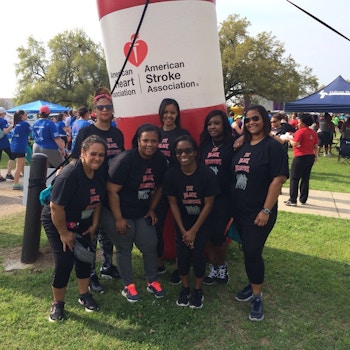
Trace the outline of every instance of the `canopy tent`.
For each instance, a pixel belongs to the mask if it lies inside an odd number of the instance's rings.
[[[40,106],[41,107],[45,105],[49,107],[50,111],[50,113],[61,113],[69,110],[69,108],[56,104],[40,100],[39,100],[32,102],[14,107],[6,111],[9,113],[13,113],[12,114],[19,110],[23,110],[27,112],[28,113],[39,113]]]
[[[342,113],[340,112],[349,113],[350,111],[350,84],[339,75],[335,80],[328,85],[322,89],[311,95],[296,101],[285,103],[285,111],[296,112],[335,112]]]

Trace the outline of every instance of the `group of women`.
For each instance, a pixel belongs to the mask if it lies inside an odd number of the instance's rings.
[[[179,106],[174,99],[165,99],[161,104],[159,113],[161,128],[151,124],[140,125],[135,134],[132,149],[124,151],[123,139],[120,134],[118,147],[114,150],[107,143],[112,141],[108,125],[90,125],[79,132],[74,150],[76,161],[64,167],[52,186],[51,201],[43,210],[42,221],[54,253],[55,267],[52,288],[54,300],[51,308],[49,321],[57,321],[63,318],[65,291],[74,262],[79,288],[79,302],[88,312],[100,309],[88,288],[90,263],[81,261],[74,253],[75,234],[79,234],[91,241],[98,226],[104,230],[116,247],[118,268],[124,286],[121,293],[130,302],[138,302],[141,297],[137,290],[132,268],[132,251],[134,243],[142,253],[147,291],[157,298],[163,298],[167,293],[156,278],[163,266],[162,258],[163,252],[162,233],[165,217],[169,206],[174,221],[176,241],[176,263],[182,286],[176,304],[183,307],[202,308],[204,298],[201,284],[228,281],[226,257],[226,226],[232,216],[241,236],[246,270],[249,284],[235,296],[238,301],[251,300],[250,320],[259,321],[264,318],[262,303],[262,288],[264,277],[263,246],[277,218],[277,201],[282,185],[288,177],[288,162],[286,153],[281,144],[269,136],[271,128],[268,113],[263,106],[251,106],[246,112],[244,120],[244,143],[235,151],[231,128],[225,113],[219,110],[212,110],[205,118],[199,146],[189,132],[181,128]],[[95,93],[94,103],[98,120],[110,120],[113,110],[112,99],[107,90]],[[193,264],[194,274],[194,287],[191,291],[190,269]],[[210,273],[205,277],[207,256],[210,261]]]

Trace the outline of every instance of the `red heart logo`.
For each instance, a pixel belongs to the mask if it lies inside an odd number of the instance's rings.
[[[128,61],[132,64],[137,67],[143,62],[147,55],[148,51],[148,47],[145,41],[137,39],[133,47],[130,55],[128,59]],[[131,35],[131,41],[126,43],[124,46],[124,53],[126,57],[128,53],[132,43],[132,41],[135,35]]]

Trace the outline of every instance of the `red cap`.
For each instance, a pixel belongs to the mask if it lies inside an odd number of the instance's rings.
[[[50,114],[50,110],[48,106],[44,105],[40,107],[39,113],[46,113],[44,114],[48,115]]]

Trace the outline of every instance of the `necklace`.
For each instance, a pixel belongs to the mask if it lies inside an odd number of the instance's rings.
[[[223,144],[222,142],[220,145],[216,145],[214,141],[214,139],[212,139],[212,143],[213,147],[219,149]]]

